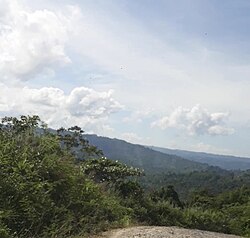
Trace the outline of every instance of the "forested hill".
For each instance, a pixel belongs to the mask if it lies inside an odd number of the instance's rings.
[[[188,172],[196,170],[203,170],[208,168],[208,165],[188,160],[175,155],[170,155],[159,152],[143,146],[139,145],[132,144],[122,140],[116,139],[112,139],[95,135],[85,135],[86,139],[92,144],[96,146],[103,151],[105,156],[113,160],[117,160],[131,166],[142,168],[148,173],[158,173],[171,171],[178,172]]]
[[[152,146],[151,149],[170,155],[174,155],[182,157],[182,158],[202,163],[206,163],[213,166],[218,166],[223,169],[232,170],[246,170],[250,169],[250,158],[237,157],[233,156],[223,155],[213,154],[201,152],[194,152],[182,150],[177,150],[164,148],[156,147]]]
[[[210,167],[175,156],[171,156],[136,145],[117,140],[94,136],[88,136],[92,144],[86,140],[80,127],[74,126],[67,129],[49,130],[38,116],[23,116],[19,118],[5,117],[0,122],[0,238],[7,238],[18,237],[23,238],[72,237],[91,237],[91,234],[113,227],[132,226],[136,224],[141,224],[157,226],[178,226],[241,235],[250,237],[250,228],[249,224],[250,210],[249,204],[250,200],[249,173],[245,171],[241,173],[223,170],[217,167]],[[145,169],[147,176],[142,176],[142,170],[105,158],[99,149],[91,144],[98,145],[112,159],[120,158],[126,162]],[[182,172],[195,169],[203,171],[193,171],[189,173],[174,173],[178,170]],[[181,198],[176,189],[182,191]],[[188,188],[188,194],[182,193]],[[175,172],[169,172],[172,168]],[[158,174],[148,173],[150,171]]]

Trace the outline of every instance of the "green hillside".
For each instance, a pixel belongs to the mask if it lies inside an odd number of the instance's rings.
[[[175,155],[170,155],[159,152],[143,146],[139,145],[132,144],[122,140],[116,139],[112,139],[95,135],[85,135],[85,138],[92,144],[96,146],[103,151],[104,155],[113,160],[117,160],[126,164],[136,167],[144,169],[146,173],[158,173],[171,171],[178,172],[188,172],[198,170],[203,170],[208,168],[208,165],[188,160]]]
[[[169,185],[173,185],[181,198],[186,201],[187,201],[194,191],[206,191],[210,194],[217,195],[223,192],[228,192],[232,190],[236,189],[242,186],[246,186],[250,187],[250,170],[240,172],[236,172],[224,170],[216,168],[210,168],[204,171],[195,171],[187,173],[177,173],[169,172],[171,173],[151,174],[146,176],[140,179],[142,183],[147,190],[151,190],[158,189],[162,187],[166,187]]]

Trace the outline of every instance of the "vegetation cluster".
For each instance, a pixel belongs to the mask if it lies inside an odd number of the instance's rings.
[[[177,176],[175,181],[182,180],[184,175],[163,175],[159,186],[145,186],[145,181],[141,182],[137,177],[145,175],[143,171],[106,158],[95,146],[90,145],[84,137],[82,129],[76,126],[68,129],[60,128],[56,133],[52,133],[41,120],[38,116],[22,116],[18,118],[7,117],[2,119],[0,127],[0,237],[4,238],[13,237],[65,237],[87,236],[112,227],[121,227],[133,224],[143,224],[168,226],[172,225],[236,234],[250,237],[250,190],[249,183],[245,182],[250,180],[250,171],[244,173],[244,183],[233,184],[225,189],[222,185],[220,190],[212,191],[202,184],[191,191],[192,182],[190,182],[190,193],[183,193],[180,197],[172,182],[169,178]],[[84,156],[84,160],[79,160],[79,150]],[[154,177],[156,182],[158,177]],[[182,189],[180,185],[178,191]]]

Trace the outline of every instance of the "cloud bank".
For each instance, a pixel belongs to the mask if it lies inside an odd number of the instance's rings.
[[[68,94],[58,88],[48,87],[44,87],[39,89],[27,88],[29,87],[21,88],[9,88],[5,85],[1,84],[0,87],[0,112],[2,115],[6,114],[11,115],[32,114],[39,114],[45,122],[54,127],[77,125],[81,126],[90,130],[93,126],[100,127],[102,123],[105,127],[106,118],[111,114],[119,111],[122,107],[112,96],[112,91],[100,92],[84,87],[79,87],[75,88]]]
[[[65,65],[71,62],[70,58],[66,55],[65,46],[68,36],[69,27],[72,16],[75,12],[73,8],[69,11],[66,18],[59,12],[55,12],[44,9],[45,10],[31,10],[25,6],[14,0],[12,1],[0,0],[0,71],[2,79],[15,79],[28,80],[36,75],[47,71],[52,70],[56,67]]]
[[[202,135],[206,134],[213,135],[228,135],[234,133],[234,129],[226,126],[225,123],[226,120],[229,116],[229,114],[223,112],[209,113],[209,111],[203,108],[199,104],[190,109],[181,107],[176,108],[169,116],[162,117],[161,119],[155,121],[150,125],[153,127],[158,127],[164,130],[168,128],[178,128],[183,129],[189,133],[187,134],[194,135]]]
[[[11,1],[4,0],[0,0],[0,104],[0,116],[10,115],[15,116],[26,114],[38,114],[49,126],[54,127],[77,125],[84,127],[83,129],[89,130],[100,131],[110,129],[107,120],[110,115],[120,110],[122,107],[112,96],[112,90],[98,91],[85,87],[75,87],[68,93],[57,87],[47,87],[35,88],[22,85],[27,85],[27,81],[32,81],[35,86],[36,82],[36,76],[52,74],[58,68],[71,63],[71,60],[66,51],[67,45],[70,41],[70,35],[74,30],[74,25],[81,13],[80,9],[75,6],[65,6],[52,10],[45,9],[39,10],[32,9],[15,0]],[[47,83],[48,86],[48,79],[44,78]]]

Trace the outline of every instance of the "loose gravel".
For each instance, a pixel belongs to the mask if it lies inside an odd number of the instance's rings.
[[[101,235],[96,238],[240,238],[240,236],[231,235],[218,233],[199,230],[189,229],[180,228],[176,227],[158,227],[143,226],[139,227],[136,227],[120,229],[115,230],[107,232],[105,232]]]

